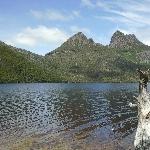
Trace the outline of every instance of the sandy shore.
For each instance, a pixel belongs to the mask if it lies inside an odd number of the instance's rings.
[[[113,141],[111,140],[104,142],[98,142],[98,140],[95,140],[90,142],[84,141],[85,140],[80,141],[76,139],[68,139],[62,138],[64,137],[59,134],[53,134],[45,133],[47,134],[42,134],[26,136],[26,137],[15,138],[11,140],[5,141],[0,145],[0,150],[117,150],[130,150],[134,149],[133,146],[134,145],[124,143],[124,141],[114,140]]]

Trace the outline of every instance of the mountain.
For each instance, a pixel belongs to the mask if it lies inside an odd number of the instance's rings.
[[[72,52],[70,51],[75,51],[79,49],[84,49],[85,46],[85,48],[87,47],[98,46],[102,46],[101,44],[97,43],[94,42],[92,38],[90,38],[88,39],[82,32],[78,32],[78,33],[69,38],[68,40],[61,45],[62,46],[58,48],[51,52],[45,55],[47,56],[53,54],[60,53],[62,51],[63,53],[67,53],[68,51]]]
[[[110,44],[105,46],[99,43],[97,43],[92,39],[86,37],[81,31],[71,37],[66,41],[62,45],[56,49],[43,56],[38,55],[25,50],[16,48],[6,44],[0,41],[0,83],[19,82],[126,82],[137,81],[137,75],[135,70],[139,67],[145,69],[150,68],[150,47],[144,44],[137,39],[135,35],[131,34],[127,35],[117,30],[113,35],[111,39]]]
[[[67,81],[74,82],[118,82],[125,81],[123,82],[132,81],[136,81],[136,68],[140,67],[141,68],[150,68],[149,55],[148,56],[145,54],[150,54],[150,47],[144,44],[137,39],[135,35],[131,34],[127,35],[117,30],[113,35],[110,42],[109,46],[104,46],[101,44],[95,43],[93,39],[87,38],[84,34],[80,32],[76,34],[71,37],[59,47],[53,51],[45,55],[45,57],[48,58],[51,63],[57,65],[57,69],[61,72]],[[145,61],[145,56],[147,56],[146,59],[148,61]]]
[[[45,58],[45,57],[35,54],[31,53],[31,52],[13,47],[8,45],[3,42],[0,42],[0,83],[7,83],[29,82],[57,82],[62,80],[59,74],[58,76],[57,74],[52,66]]]
[[[125,35],[125,34],[117,30],[113,35],[110,42],[109,46],[112,48],[132,48],[134,46],[139,46],[144,45],[143,43],[138,40],[134,34]]]

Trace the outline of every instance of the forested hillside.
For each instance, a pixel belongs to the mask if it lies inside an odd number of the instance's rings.
[[[51,63],[53,63],[58,66],[58,70],[65,73],[68,80],[74,82],[125,82],[136,81],[137,76],[135,73],[136,68],[140,67],[145,69],[150,67],[150,46],[145,45],[136,38],[135,35],[124,35],[121,31],[116,31],[113,35],[111,39],[110,44],[106,46],[101,45],[103,44],[95,43],[92,38],[88,39],[83,33],[80,32],[76,34],[69,39],[58,48],[46,55]]]
[[[10,83],[27,82],[58,82],[62,81],[61,77],[50,64],[51,63],[48,63],[44,57],[40,56],[24,50],[15,48],[11,46],[9,46],[2,42],[0,42],[0,82],[3,83],[7,83],[12,82]]]

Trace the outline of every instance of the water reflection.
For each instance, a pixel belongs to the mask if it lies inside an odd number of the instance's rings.
[[[134,103],[135,101],[132,96],[137,94],[137,84],[15,84],[9,85],[0,85],[0,140],[7,137],[14,136],[19,136],[31,133],[56,132],[65,133],[65,138],[74,138],[79,141],[86,140],[87,143],[93,141],[97,140],[101,142],[106,140],[115,139],[120,139],[124,138],[134,132],[137,125],[137,109],[130,108],[129,105],[130,102]]]

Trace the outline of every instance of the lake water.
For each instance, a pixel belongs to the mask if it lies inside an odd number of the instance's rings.
[[[138,84],[132,83],[128,83],[124,84],[118,83],[105,84],[93,83],[82,84],[78,83],[79,84],[0,84],[0,149],[17,149],[18,144],[14,142],[24,139],[24,137],[32,138],[33,142],[27,145],[32,149],[56,149],[59,144],[60,150],[63,146],[67,149],[71,149],[75,150],[84,149],[96,150],[97,149],[132,149],[134,137],[137,125],[137,108],[132,108],[129,106],[129,102],[136,103],[136,99],[132,97],[138,95]]]

